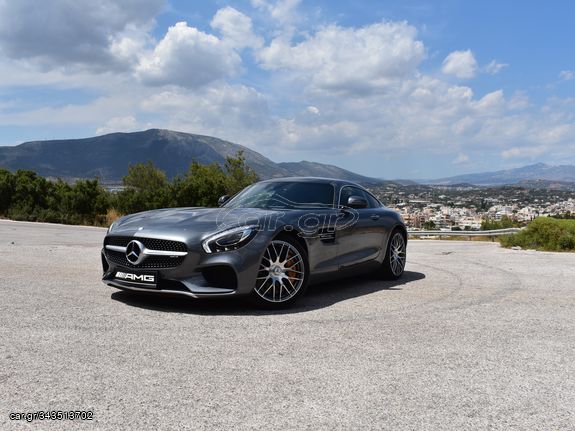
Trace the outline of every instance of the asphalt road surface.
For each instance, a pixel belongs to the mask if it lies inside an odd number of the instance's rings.
[[[446,241],[410,241],[405,278],[393,283],[362,279],[344,280],[311,288],[301,307],[285,312],[262,312],[235,301],[213,302],[133,296],[100,283],[100,245],[105,233],[103,229],[0,221],[0,430],[182,430],[186,429],[341,430],[361,429],[394,430],[575,430],[575,254],[506,250],[493,243]],[[10,421],[10,413],[58,411],[93,411],[93,421]]]

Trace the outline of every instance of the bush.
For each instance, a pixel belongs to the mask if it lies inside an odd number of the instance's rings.
[[[202,165],[194,161],[191,165],[186,176],[182,178],[177,178],[172,184],[172,195],[174,196],[176,206],[184,207],[191,206],[199,206],[216,207],[220,196],[226,194],[226,175],[218,164]]]
[[[227,157],[223,169],[218,164],[202,165],[195,161],[193,161],[186,175],[175,179],[171,185],[171,195],[174,197],[176,206],[195,206],[216,207],[218,200],[221,196],[226,194],[231,196],[235,194],[258,180],[257,176],[253,169],[246,165],[242,150],[233,157]]]
[[[12,174],[5,170],[0,170],[0,214],[15,220],[75,224],[94,224],[102,214],[106,214],[110,199],[108,194],[99,184],[97,180],[81,180],[72,185],[59,180],[51,182],[29,170],[19,170]]]
[[[520,222],[513,220],[507,216],[503,216],[500,220],[496,220],[488,219],[483,220],[481,224],[481,230],[495,230],[511,228],[517,227],[521,227],[525,225]]]
[[[165,173],[154,166],[152,162],[135,164],[129,167],[128,174],[123,180],[126,190],[116,194],[109,193],[100,186],[98,180],[80,180],[72,185],[60,180],[50,181],[29,170],[19,170],[14,173],[0,168],[0,216],[6,216],[15,220],[48,222],[70,224],[108,225],[123,214],[128,214],[152,209],[179,206],[217,206],[218,198],[222,195],[235,193],[257,180],[255,172],[245,164],[244,154],[240,150],[235,157],[227,157],[223,169],[219,164],[203,165],[193,161],[185,176],[169,181]]]
[[[170,206],[171,202],[168,190],[169,183],[166,174],[161,170],[155,167],[151,161],[147,163],[139,163],[129,166],[128,173],[123,179],[123,183],[126,189],[114,196],[112,206],[121,213],[128,214]]]
[[[245,158],[242,150],[237,152],[236,157],[226,157],[226,160],[224,168],[227,175],[225,180],[226,186],[226,193],[231,196],[235,194],[258,180],[258,177],[254,170],[245,163]]]
[[[550,251],[575,251],[575,220],[562,220],[544,217],[539,217],[532,221],[525,229],[514,235],[505,237],[500,237],[501,244],[506,247],[519,246],[523,248],[527,248]]]
[[[4,169],[0,169],[0,215],[5,215],[11,206],[12,198],[14,191],[14,181],[15,183],[14,175],[10,172]]]

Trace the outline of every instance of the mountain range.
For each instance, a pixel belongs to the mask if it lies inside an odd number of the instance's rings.
[[[151,129],[146,131],[127,133],[114,133],[90,138],[78,139],[35,141],[14,146],[0,147],[0,166],[11,170],[30,169],[43,176],[69,179],[98,177],[105,183],[119,182],[127,173],[128,166],[135,163],[151,161],[171,178],[177,175],[184,174],[193,160],[203,164],[217,163],[223,165],[227,156],[235,156],[241,150],[249,166],[253,168],[261,179],[291,176],[327,176],[364,183],[381,183],[382,180],[366,177],[335,166],[305,161],[294,163],[276,163],[257,152],[246,147],[213,137],[158,129]]]
[[[291,176],[305,176],[328,177],[349,180],[364,184],[382,184],[391,182],[361,175],[332,165],[307,161],[276,163],[257,152],[243,146],[213,137],[159,129],[151,129],[146,131],[127,133],[115,133],[83,139],[52,140],[28,142],[15,146],[0,147],[0,167],[12,170],[31,169],[43,176],[67,179],[99,177],[103,183],[118,183],[126,174],[130,164],[151,161],[171,178],[185,173],[193,160],[203,164],[217,163],[223,165],[227,156],[234,156],[241,150],[249,166],[253,168],[261,179]],[[483,186],[494,186],[514,184],[529,188],[573,188],[575,181],[575,166],[569,165],[554,166],[540,163],[519,168],[462,175],[431,180],[396,180],[397,185],[413,185],[417,183],[431,185],[449,185],[467,184]]]
[[[571,165],[550,165],[543,163],[538,163],[530,165],[512,169],[461,175],[433,180],[428,180],[420,181],[421,183],[433,185],[445,185],[468,184],[484,186],[493,186],[514,184],[538,188],[542,185],[551,185],[554,183],[575,183],[575,166]]]

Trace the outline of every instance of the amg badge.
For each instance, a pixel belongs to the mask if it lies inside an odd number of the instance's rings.
[[[115,275],[116,278],[126,280],[137,282],[150,283],[155,283],[155,277],[154,275],[146,274],[139,274],[129,273],[118,271]]]

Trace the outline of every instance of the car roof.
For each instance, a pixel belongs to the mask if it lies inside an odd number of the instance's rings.
[[[327,183],[340,186],[346,185],[350,185],[362,188],[365,188],[356,183],[351,181],[339,179],[320,177],[313,177],[308,176],[304,177],[288,177],[274,178],[266,180],[260,182],[299,182],[322,183]]]

